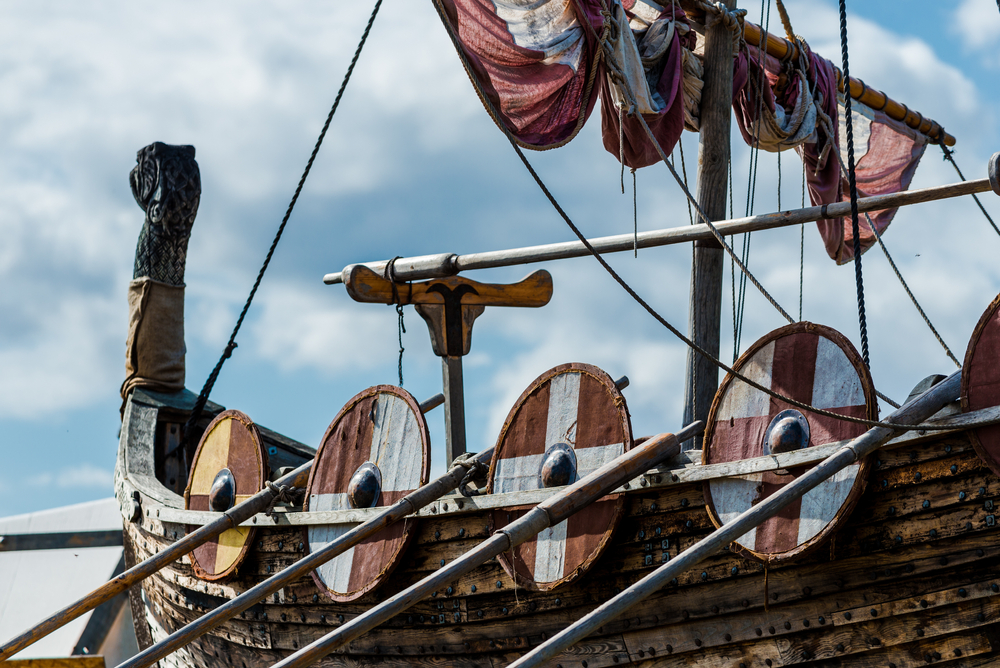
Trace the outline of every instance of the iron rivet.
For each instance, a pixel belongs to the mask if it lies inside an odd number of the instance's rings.
[[[305,622],[306,621],[306,617],[304,613],[300,613],[300,620],[301,622]]]
[[[925,632],[924,631],[922,628],[916,630],[916,635],[919,637],[923,637]]]
[[[508,610],[505,606],[503,609],[502,607],[502,613],[506,615],[507,613],[508,615]]]
[[[480,611],[477,611],[477,615],[480,619],[481,618],[484,616],[484,612],[482,610],[478,610]]]
[[[888,487],[888,481],[887,479],[883,479],[882,482],[882,486],[883,488]]]
[[[685,526],[687,529],[691,529],[693,526],[693,521],[691,520],[687,520],[685,524]]]
[[[344,615],[342,614],[338,614],[337,616],[338,622],[343,623],[344,621]]]
[[[317,603],[319,599],[319,595],[318,594],[314,594],[312,598],[313,603]]]
[[[731,569],[731,573],[732,575],[736,575],[738,572],[738,567],[734,566]]]
[[[876,617],[878,614],[877,610],[873,608],[870,610],[870,614],[872,617]]]
[[[499,588],[497,589],[502,588],[502,583],[499,579],[497,582],[496,580],[496,587]]]
[[[958,591],[959,596],[965,598],[963,597],[967,597],[968,593],[964,588],[960,588]]]
[[[961,491],[959,495],[959,499],[960,501],[964,501],[966,498],[967,497],[967,493],[965,491]]]
[[[464,537],[465,533],[465,529],[464,528],[460,528],[459,533],[459,537]]]
[[[450,596],[453,592],[454,591],[452,586],[451,588],[450,585],[446,590],[446,594]]]
[[[922,507],[925,509],[929,508],[930,506],[930,501],[928,500],[924,500],[922,503]]]
[[[278,550],[282,550],[283,548],[283,541],[279,541],[278,546]]]
[[[708,573],[703,571],[701,574],[701,578],[703,581],[708,579]]]
[[[895,515],[896,511],[896,509],[894,506],[890,506],[889,511],[888,511],[890,516],[891,516]]]
[[[436,530],[434,535],[435,539],[439,539],[441,535],[441,534],[440,530]]]
[[[719,610],[719,608],[717,605],[713,605],[710,610],[714,613],[712,614],[718,614]]]
[[[842,643],[838,643],[836,646],[836,650],[839,652],[843,652],[845,648],[845,647]]]
[[[650,508],[650,510],[655,512],[656,511],[658,507],[656,503],[651,503]],[[658,483],[658,478],[657,481]]]
[[[946,453],[950,454],[952,450],[952,446],[950,445],[946,445],[945,448],[944,447]]]
[[[825,625],[825,618],[824,616],[820,616],[818,619],[820,625]]]
[[[672,653],[673,649],[672,645],[668,644],[666,647],[666,650],[668,653]]]
[[[771,665],[772,667],[773,663],[771,659],[765,659],[765,664],[770,667]]]
[[[786,621],[785,621],[783,625],[786,630],[790,630],[791,626],[790,622]]]
[[[852,613],[850,612],[845,612],[844,615],[846,620],[848,620],[848,621],[852,619]]]
[[[772,626],[771,625],[768,629],[768,632],[771,634],[775,634],[776,632],[775,628]]]
[[[699,647],[702,645],[702,641],[699,639],[695,639],[695,641],[694,641],[696,646]]]
[[[965,526],[966,530],[971,530],[972,528],[972,524],[971,522],[967,522]]]
[[[920,607],[923,608],[927,608],[928,606],[928,601],[926,600],[921,600],[919,603]]]
[[[983,622],[987,619],[984,613],[980,613],[978,614],[977,615],[977,620],[981,622]]]
[[[950,468],[950,470],[952,474],[956,474],[958,469],[957,466],[958,465],[952,465]]]
[[[326,621],[326,616],[324,615],[320,615],[320,621],[321,623],[325,623]],[[411,618],[410,618],[411,620],[413,619]]]
[[[732,638],[731,634],[727,633],[724,635],[724,639],[728,642],[732,640]]]
[[[810,622],[808,619],[804,619],[802,623],[803,625],[803,626],[808,628],[810,626]]]
[[[922,477],[921,471],[920,473],[919,471],[914,474],[914,480],[916,481],[920,481]]]
[[[471,588],[471,592],[475,593],[477,591],[477,587],[476,585],[472,585]]]
[[[440,561],[440,565],[443,567],[445,564],[445,559],[441,559]]]
[[[432,592],[432,597],[436,597],[438,592],[437,591],[433,591],[435,592]]]
[[[681,506],[683,507],[687,507],[689,504],[689,502],[687,498],[682,498],[681,502]]]
[[[645,538],[645,534],[644,530],[640,530],[639,533],[639,539],[641,540]]]
[[[555,600],[555,604],[558,606],[562,605],[561,604],[561,600],[560,598],[556,598]]]
[[[1000,586],[994,583],[995,584],[991,584],[991,591],[995,593],[1000,592]]]
[[[936,529],[931,529],[929,532],[929,536],[932,538],[936,538],[937,534]]]
[[[903,542],[903,538],[901,535],[897,535],[895,538],[895,542],[897,543],[901,543]]]
[[[761,636],[762,634],[762,629],[760,628],[755,629],[756,636]]]

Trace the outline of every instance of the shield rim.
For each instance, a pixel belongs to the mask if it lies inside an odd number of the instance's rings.
[[[358,403],[371,396],[385,392],[402,398],[416,415],[422,443],[422,464],[420,476],[420,487],[426,485],[429,481],[431,451],[430,434],[423,414],[415,397],[402,387],[383,384],[367,388],[354,396],[342,407],[326,430],[315,455],[314,464],[310,470],[303,503],[303,511],[309,511],[309,501],[320,458],[329,439],[340,422]],[[381,585],[392,573],[399,564],[415,535],[414,523],[404,523],[402,540],[399,547],[391,556],[387,563],[376,577],[359,590],[345,593],[337,592],[329,588],[319,575],[316,568],[310,571],[310,575],[318,589],[333,600],[341,603],[354,601]],[[307,527],[303,527],[302,531],[305,554],[312,554]],[[389,507],[376,505],[372,508],[385,508]]]
[[[877,396],[871,375],[862,358],[849,339],[831,327],[806,321],[802,321],[778,328],[766,334],[751,345],[733,365],[733,369],[739,371],[754,355],[771,342],[787,336],[803,333],[817,334],[831,340],[843,350],[861,380],[867,407],[867,418],[874,421],[878,416]],[[745,557],[765,564],[789,560],[807,554],[821,545],[838,529],[840,524],[851,514],[866,487],[870,469],[871,457],[867,456],[862,459],[853,485],[844,502],[832,519],[823,529],[810,539],[787,551],[771,553],[759,552],[733,541],[729,546],[731,551]],[[735,378],[732,373],[727,373],[715,395],[708,417],[703,439],[702,465],[708,464],[709,448],[715,431],[716,417],[721,407],[722,400]],[[702,484],[703,495],[710,520],[717,529],[722,527],[710,489],[710,481],[706,480]]]
[[[969,385],[969,374],[965,373],[964,369],[970,369],[981,337],[987,326],[1000,307],[1000,293],[990,303],[979,319],[971,337],[963,360],[960,395],[960,405],[963,413],[970,412]],[[979,436],[980,429],[969,429],[967,433],[977,455],[990,469],[995,475],[1000,475],[1000,461],[995,461],[993,457],[989,455]]]
[[[490,464],[486,494],[492,494],[496,468],[506,434],[523,403],[546,382],[556,376],[569,371],[575,371],[588,374],[610,389],[615,404],[619,410],[619,418],[622,423],[624,443],[623,452],[631,450],[634,446],[630,416],[624,396],[608,373],[594,365],[573,362],[562,364],[549,369],[534,379],[518,398],[509,412],[496,442]],[[535,591],[549,591],[577,579],[587,573],[592,566],[603,554],[610,542],[624,512],[624,496],[620,493],[607,495],[601,499],[613,499],[616,503],[612,519],[599,544],[582,563],[558,580],[547,583],[539,583],[518,574],[514,568],[507,551],[496,557],[503,569],[519,587]],[[495,531],[494,513],[498,508],[488,513],[488,527],[491,534]],[[530,509],[533,505],[520,505],[503,508],[507,510]]]
[[[227,409],[218,414],[208,425],[202,435],[192,461],[184,494],[185,510],[189,509],[193,472],[199,460],[208,436],[220,422],[226,419],[235,419],[247,426],[255,447],[254,451],[258,456],[258,490],[263,489],[264,483],[269,476],[269,460],[259,429],[248,415],[236,409]],[[243,547],[232,566],[217,574],[207,573],[197,560],[194,550],[190,551],[190,559],[195,575],[200,579],[212,582],[224,580],[234,576],[245,559],[256,535],[256,527],[250,525]]]

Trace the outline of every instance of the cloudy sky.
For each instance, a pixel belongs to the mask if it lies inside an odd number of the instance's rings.
[[[0,516],[111,496],[126,326],[126,289],[143,214],[131,198],[127,177],[138,149],[153,141],[196,145],[203,183],[202,203],[191,242],[187,274],[188,387],[197,392],[220,353],[288,202],[371,9],[366,3],[302,2],[7,2],[0,5],[0,446]],[[341,286],[323,286],[321,276],[353,262],[436,252],[471,252],[566,240],[571,237],[482,109],[428,2],[386,0],[323,149],[212,399],[314,447],[343,403],[366,386],[396,382],[396,320],[392,307],[353,304]],[[637,434],[681,427],[684,348],[625,295],[589,257],[544,266],[554,275],[555,297],[543,310],[492,310],[479,319],[466,369],[469,443],[474,450],[493,444],[508,408],[533,378],[558,363],[582,360],[633,380],[626,394]],[[1000,15],[993,0],[929,1],[850,3],[851,72],[944,125],[958,137],[957,159],[969,178],[982,178],[989,155],[1000,148]],[[982,311],[1000,289],[1000,240],[970,200],[922,205],[900,212],[884,239],[911,286],[959,359]],[[925,375],[953,370],[876,249],[864,256],[873,376],[879,389],[900,400]],[[575,221],[591,237],[632,229],[631,195],[620,195],[616,159],[602,149],[597,115],[567,148],[528,156]],[[803,316],[859,339],[852,269],[828,261],[814,228],[806,226]],[[613,264],[669,321],[686,324],[690,248],[677,246],[612,257]],[[749,266],[788,311],[797,311],[799,229],[755,234]],[[643,230],[687,224],[686,207],[664,166],[638,172],[638,225]],[[440,367],[421,319],[406,309],[405,387],[421,399],[440,391]],[[795,30],[840,65],[836,5],[816,1],[788,3]],[[784,322],[751,288],[748,293],[743,347]],[[776,158],[762,154],[753,208],[758,213],[778,209]],[[931,146],[915,177],[914,187],[953,182],[957,176]],[[797,207],[801,184],[797,157],[788,153],[783,159],[782,208]],[[734,142],[735,211],[746,211],[748,150]],[[476,273],[477,281],[516,281],[538,266]],[[443,457],[443,411],[429,415],[437,470]],[[687,171],[695,173],[698,137],[685,133]],[[984,205],[1000,219],[1000,201],[987,193]],[[723,337],[724,357],[732,357],[732,335]]]

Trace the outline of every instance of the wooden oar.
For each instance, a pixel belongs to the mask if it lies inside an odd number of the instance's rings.
[[[333,650],[349,642],[429,596],[431,592],[467,573],[488,560],[526,541],[546,528],[558,524],[622,484],[679,452],[680,442],[694,436],[703,429],[703,423],[695,422],[674,435],[667,433],[656,436],[596,470],[538,505],[522,517],[496,532],[489,538],[445,567],[341,626],[332,632],[275,664],[272,668],[302,668],[316,662]]]
[[[268,486],[261,491],[225,512],[222,516],[178,540],[165,549],[121,574],[9,641],[0,648],[0,661],[5,660],[66,624],[97,607],[205,543],[217,537],[227,530],[234,528],[258,513],[267,510],[278,493]],[[308,461],[274,482],[274,488],[305,488],[313,461]],[[419,404],[421,412],[425,413],[442,404],[445,398],[441,393]]]
[[[227,511],[220,517],[178,540],[160,552],[119,575],[20,635],[7,642],[0,650],[0,661],[5,660],[74,619],[104,603],[208,541],[237,526],[260,512],[266,510],[278,493],[270,488],[266,488]],[[275,487],[305,487],[312,464],[310,460],[276,481]]]
[[[682,573],[737,539],[748,531],[774,516],[790,503],[802,497],[805,493],[847,466],[858,461],[894,436],[899,431],[884,427],[875,427],[846,444],[835,453],[811,470],[703,539],[564,630],[513,663],[508,668],[527,668],[542,665],[563,651],[620,615],[633,605],[645,599]],[[890,415],[885,421],[904,425],[922,422],[959,396],[962,371],[958,371]]]
[[[309,554],[270,578],[262,582],[119,665],[117,668],[143,668],[152,664],[220,625],[225,621],[250,608],[270,594],[341,554],[353,546],[415,512],[458,487],[466,473],[475,465],[471,462],[455,463],[447,474],[409,494],[385,509],[376,516],[352,529],[317,551]],[[490,447],[471,460],[488,466],[495,448]]]

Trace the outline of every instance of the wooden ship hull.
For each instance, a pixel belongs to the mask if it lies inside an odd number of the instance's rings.
[[[994,505],[1000,482],[975,453],[967,432],[958,429],[940,434],[910,433],[892,440],[875,454],[865,494],[831,540],[805,557],[768,566],[739,556],[725,548],[552,661],[552,665],[591,667],[627,664],[650,666],[912,666],[943,663],[965,666],[995,665],[1000,648],[996,625],[1000,617],[1000,543]],[[622,490],[626,511],[605,552],[583,577],[544,593],[518,588],[494,559],[319,662],[325,666],[502,666],[510,663],[713,531],[703,494],[704,481],[726,474],[724,467],[695,465],[685,452]],[[350,604],[333,602],[305,576],[163,660],[162,666],[233,666],[241,668],[271,665],[459,557],[489,535],[489,509],[505,499],[454,495],[423,508],[415,522],[415,537],[399,566],[382,586]],[[187,556],[145,580],[141,594],[132,590],[138,637],[146,643],[158,641],[300,559],[307,543],[305,514],[283,507],[271,517],[257,515],[254,544],[234,578],[221,584],[198,579]],[[145,456],[166,451],[163,437],[184,418],[183,402],[138,390],[126,410],[116,480],[118,496],[129,515],[138,499],[137,519],[125,522],[126,544],[137,561],[152,556],[187,533],[182,499],[151,476],[138,474]],[[263,432],[273,462],[292,466],[310,456],[308,448]],[[958,413],[955,403],[939,413],[938,418]]]

